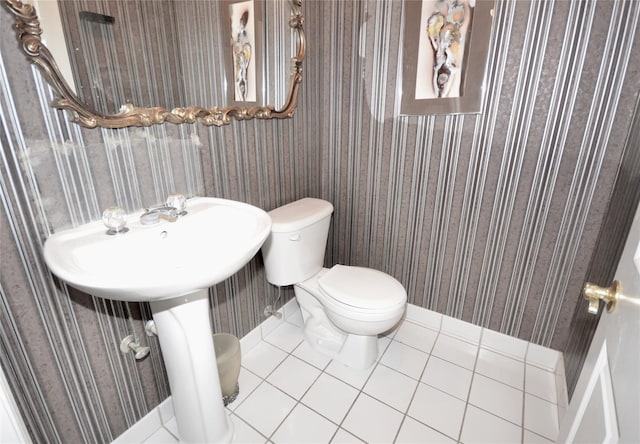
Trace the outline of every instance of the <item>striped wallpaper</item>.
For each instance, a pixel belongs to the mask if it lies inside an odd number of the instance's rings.
[[[145,336],[142,325],[150,316],[149,306],[100,300],[65,286],[50,275],[42,259],[42,244],[48,233],[98,219],[103,208],[115,204],[132,211],[163,201],[170,191],[243,200],[268,210],[303,196],[325,197],[335,208],[326,262],[377,267],[397,277],[406,286],[411,303],[566,352],[569,385],[577,378],[594,322],[585,318],[579,292],[585,278],[605,282],[613,271],[632,203],[638,200],[640,123],[636,106],[640,89],[640,38],[636,32],[640,15],[639,1],[498,1],[495,10],[483,111],[480,115],[402,116],[398,113],[403,1],[307,1],[303,4],[308,47],[298,111],[291,120],[237,122],[223,129],[188,125],[114,130],[85,130],[68,123],[67,116],[46,106],[53,94],[18,50],[8,14],[0,11],[0,106],[2,157],[0,161],[0,255],[0,360],[35,442],[109,442],[170,394],[156,340]],[[239,273],[211,290],[213,328],[242,336],[264,320],[263,309],[277,297],[277,291],[266,283],[259,256]],[[191,52],[182,66],[189,81],[183,93],[190,100],[221,100],[222,65]],[[119,352],[118,342],[129,334],[127,308],[132,312],[137,333],[153,349],[149,358],[139,362]],[[268,25],[283,18],[284,8],[267,8],[267,40],[291,45],[287,34]],[[281,100],[287,85],[268,74],[270,101]],[[286,73],[286,55],[272,50],[264,62]],[[212,41],[193,41],[206,46],[206,53],[222,52]],[[177,26],[192,29],[189,16],[184,16]],[[197,19],[206,21],[205,7]]]

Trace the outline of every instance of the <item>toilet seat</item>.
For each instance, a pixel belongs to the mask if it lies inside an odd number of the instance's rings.
[[[327,302],[335,308],[341,307],[347,310],[363,313],[387,313],[405,305],[407,298],[406,292],[402,284],[389,275],[380,271],[368,268],[351,266],[335,265],[318,279],[318,284],[320,291]]]

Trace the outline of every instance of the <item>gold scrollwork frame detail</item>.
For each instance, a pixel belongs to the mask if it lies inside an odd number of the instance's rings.
[[[282,109],[276,110],[272,105],[248,107],[235,106],[206,108],[195,106],[169,110],[161,107],[141,108],[129,103],[123,105],[118,113],[110,115],[101,114],[87,107],[71,89],[64,79],[51,53],[41,40],[42,29],[34,7],[19,0],[0,0],[8,11],[14,16],[16,33],[22,50],[30,61],[36,65],[59,96],[51,102],[51,107],[69,110],[72,115],[72,121],[86,128],[120,128],[132,126],[150,126],[167,122],[175,124],[200,122],[207,126],[221,126],[230,124],[232,120],[265,119],[278,119],[291,118],[296,108],[299,90],[302,79],[302,64],[306,51],[306,40],[303,27],[304,21],[302,14],[302,0],[291,0],[292,16],[289,21],[289,25],[295,32],[297,44],[296,55],[291,59],[292,71],[287,99]]]

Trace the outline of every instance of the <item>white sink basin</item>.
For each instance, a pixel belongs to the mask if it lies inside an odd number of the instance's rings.
[[[214,198],[192,198],[187,203],[187,214],[172,222],[162,220],[154,225],[142,225],[139,220],[141,212],[127,217],[128,232],[110,236],[101,221],[92,223],[51,235],[44,245],[45,260],[53,273],[73,286],[98,297],[128,301],[149,301],[170,385],[180,443],[230,443],[233,436],[233,426],[223,405],[212,334],[208,288],[234,274],[252,258],[270,233],[271,219],[265,211],[244,203]]]
[[[173,298],[207,288],[224,280],[242,268],[256,253],[270,232],[271,220],[266,212],[256,207],[243,203],[224,199],[199,197],[188,200],[187,207],[188,214],[173,222],[163,220],[153,225],[142,225],[139,221],[140,212],[127,217],[128,232],[112,236],[106,234],[106,228],[101,221],[91,223],[54,234],[46,241],[44,249],[45,261],[53,273],[71,285],[90,294],[104,298],[128,301],[149,301]]]
[[[164,220],[152,225],[142,225],[139,219],[142,212],[127,217],[128,232],[110,236],[102,222],[92,223],[51,235],[44,245],[45,260],[53,273],[73,286],[95,296],[117,300],[150,302],[170,386],[180,441],[184,443],[231,442],[234,430],[223,405],[212,336],[208,288],[234,274],[252,258],[270,233],[271,219],[265,211],[244,203],[216,198],[192,198],[187,203],[187,214],[172,222]]]

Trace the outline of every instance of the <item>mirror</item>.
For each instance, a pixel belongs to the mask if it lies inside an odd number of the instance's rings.
[[[225,126],[233,120],[290,118],[296,107],[306,46],[300,0],[167,0],[159,1],[137,0],[60,0],[59,11],[72,73],[63,76],[56,60],[42,38],[43,27],[34,7],[19,0],[0,0],[14,17],[17,36],[22,50],[30,61],[38,66],[47,80],[60,96],[52,102],[52,107],[70,110],[73,121],[85,127],[120,128],[130,126],[148,126],[167,122],[176,124],[201,122],[205,125]],[[197,103],[197,106],[184,106],[183,103]],[[168,16],[178,20],[169,23]]]

